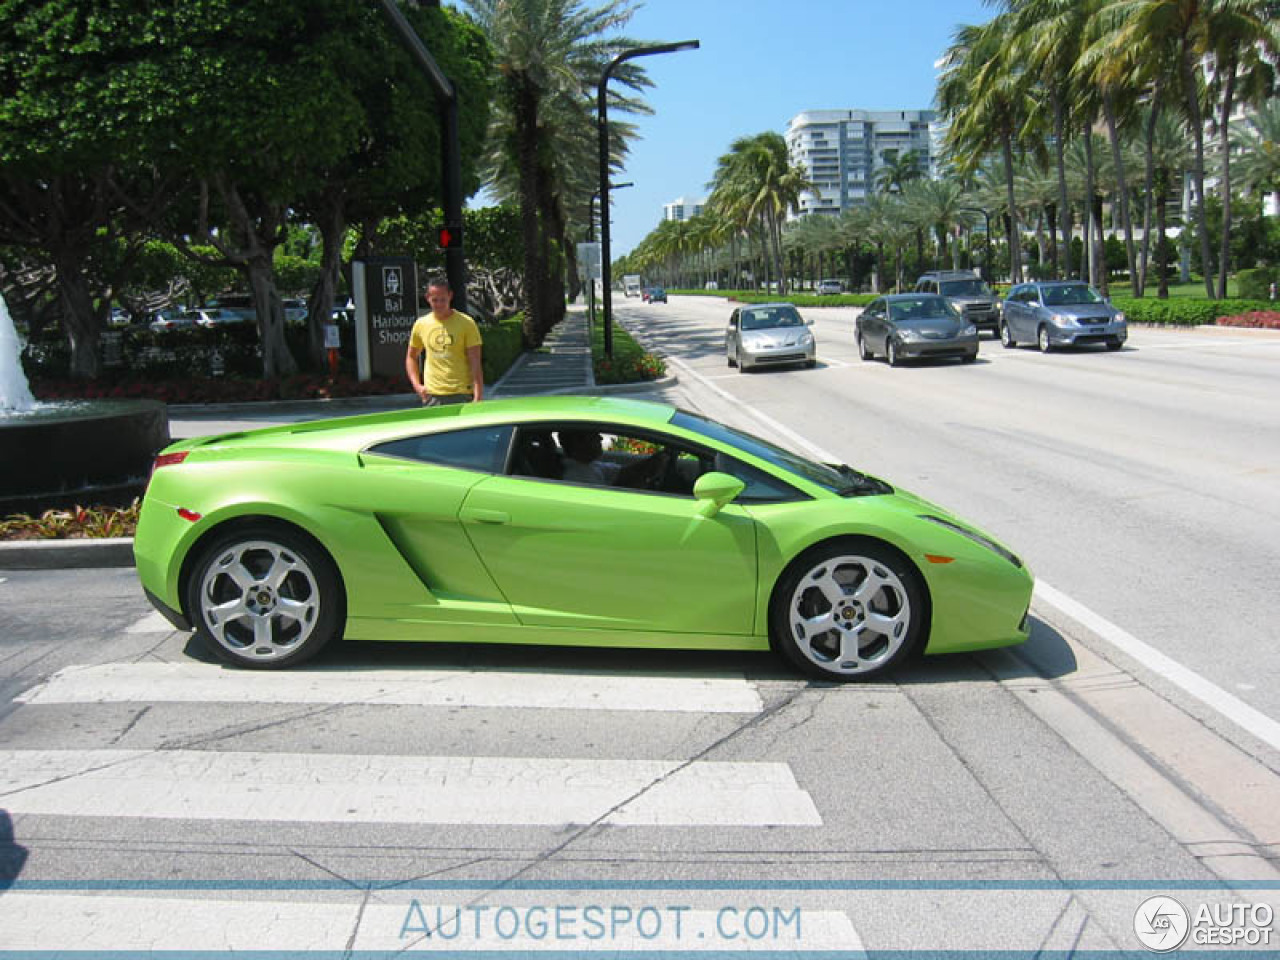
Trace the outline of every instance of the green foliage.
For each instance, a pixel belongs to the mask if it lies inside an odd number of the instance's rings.
[[[818,295],[787,293],[785,301],[800,307],[865,306],[876,298],[877,294],[858,294]],[[779,295],[752,291],[730,290],[674,289],[667,292],[670,294],[717,297],[744,303],[769,303],[779,299]]]
[[[1208,300],[1178,299],[1160,300],[1147,297],[1142,299],[1117,297],[1112,300],[1113,305],[1124,312],[1128,321],[1135,323],[1182,326],[1213,325],[1218,318],[1267,309],[1272,305],[1267,302],[1241,299],[1212,301]]]
[[[1237,278],[1237,290],[1240,297],[1244,299],[1260,300],[1270,300],[1270,286],[1280,281],[1280,268],[1264,267],[1239,271]]]
[[[648,352],[619,324],[614,323],[612,340],[613,352],[612,358],[605,355],[603,323],[596,323],[592,328],[593,373],[597,384],[608,385],[643,382],[661,378],[666,372],[665,362],[658,356]]]
[[[277,288],[285,295],[301,295],[312,288],[318,280],[321,265],[316,260],[306,259],[284,252],[282,248],[277,248],[274,258],[274,270]]]
[[[520,355],[522,351],[522,332],[523,314],[518,314],[498,322],[482,324],[480,330],[483,341],[482,355],[485,383],[490,386],[502,377]]]

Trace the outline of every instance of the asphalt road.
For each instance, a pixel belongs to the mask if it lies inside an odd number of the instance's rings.
[[[1037,597],[1030,643],[985,655],[925,658],[883,684],[831,686],[803,681],[767,655],[338,644],[310,668],[279,675],[226,670],[150,611],[130,571],[0,572],[0,950],[329,950],[365,954],[417,949],[704,950],[795,953],[894,949],[1004,951],[1141,950],[1134,923],[1151,919],[1148,896],[1170,894],[1186,906],[1280,905],[1280,759],[1275,747],[1147,660],[1118,651],[1110,624],[1273,719],[1277,714],[1267,631],[1276,602],[1264,585],[1277,503],[1261,473],[1276,466],[1276,426],[1266,420],[1280,341],[1136,331],[1131,351],[1046,357],[984,341],[979,364],[890,368],[856,360],[849,311],[815,312],[820,367],[742,375],[725,367],[720,345],[723,304],[674,300],[668,307],[619,304],[619,316],[668,350],[681,381],[663,396],[800,446],[827,451],[948,505],[1012,543],[1056,594]]]

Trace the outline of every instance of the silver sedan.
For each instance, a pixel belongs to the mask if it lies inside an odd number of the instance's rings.
[[[727,360],[730,367],[736,366],[743,372],[757,367],[769,365],[802,364],[810,368],[816,366],[816,343],[808,324],[791,303],[771,303],[739,307],[731,316],[725,339]]]
[[[1043,353],[1056,347],[1104,344],[1109,350],[1120,350],[1127,338],[1127,323],[1124,313],[1113,306],[1087,283],[1080,281],[1031,282],[1014,287],[1006,298],[1000,325],[1000,336],[1003,346],[1010,349],[1020,343],[1034,342]]]

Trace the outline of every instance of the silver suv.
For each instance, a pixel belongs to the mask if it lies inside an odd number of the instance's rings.
[[[981,329],[987,329],[994,333],[998,332],[1000,310],[998,298],[976,272],[964,271],[938,271],[922,274],[915,287],[915,292],[936,294],[946,297],[961,313],[965,320]]]

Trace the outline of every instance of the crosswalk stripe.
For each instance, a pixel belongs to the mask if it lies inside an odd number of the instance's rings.
[[[299,822],[377,822],[491,825],[558,825],[596,822],[632,826],[819,826],[823,822],[809,794],[798,785],[788,764],[769,762],[693,762],[556,758],[302,754],[168,750],[0,750],[0,805],[15,814]]]
[[[717,713],[759,713],[764,705],[755,687],[742,677],[681,677],[469,670],[305,670],[266,673],[231,669],[200,663],[117,663],[69,667],[15,699],[28,704],[139,702],[329,703]]]
[[[398,951],[571,952],[664,951],[799,953],[840,951],[843,958],[862,955],[863,945],[845,911],[797,910],[751,918],[750,908],[693,909],[688,907],[625,905],[614,895],[607,904],[566,904],[567,897],[555,900],[556,906],[441,903],[398,895],[395,902],[362,902],[363,892],[354,892],[341,899],[273,900],[196,899],[189,897],[9,892],[0,898],[0,921],[6,951],[136,952],[178,951],[222,954],[237,951]]]

